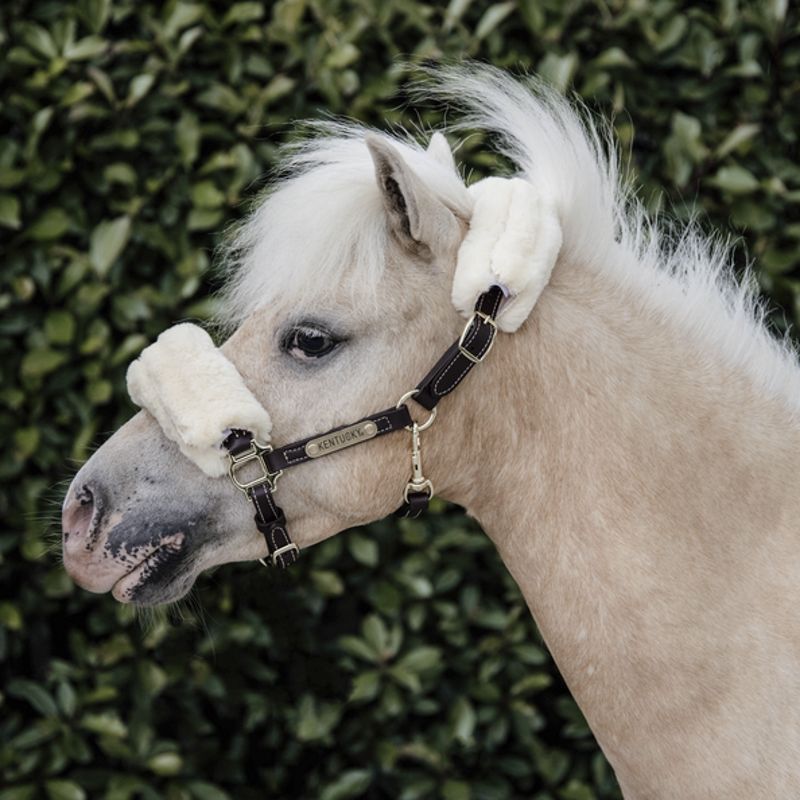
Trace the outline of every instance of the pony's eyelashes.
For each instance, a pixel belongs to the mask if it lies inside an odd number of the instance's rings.
[[[346,340],[318,322],[305,321],[293,325],[286,330],[281,338],[281,350],[298,361],[309,362],[322,359],[329,355]]]

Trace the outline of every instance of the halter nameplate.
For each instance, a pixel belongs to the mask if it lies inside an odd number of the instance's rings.
[[[318,437],[309,441],[305,446],[305,453],[311,458],[317,458],[333,452],[341,450],[375,437],[378,429],[376,423],[370,420],[365,422],[349,426],[334,433]]]

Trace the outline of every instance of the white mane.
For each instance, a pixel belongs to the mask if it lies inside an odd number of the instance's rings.
[[[749,272],[740,284],[733,278],[729,245],[689,226],[678,232],[653,220],[632,196],[628,182],[621,177],[611,137],[555,91],[534,80],[524,84],[489,66],[436,68],[415,92],[421,98],[435,97],[464,112],[453,131],[477,129],[497,133],[499,151],[517,165],[519,174],[543,189],[558,205],[563,232],[563,256],[585,268],[604,271],[643,297],[647,306],[715,350],[729,365],[746,370],[765,392],[784,397],[789,407],[800,412],[800,377],[795,352],[787,339],[777,341],[764,325],[765,309],[756,296]],[[343,280],[343,268],[363,285],[376,285],[385,249],[385,224],[372,163],[363,139],[368,129],[340,123],[319,126],[325,134],[293,149],[285,165],[284,175],[236,234],[228,261],[230,280],[223,297],[222,312],[226,321],[236,324],[276,293],[292,292],[302,296],[324,290]],[[411,166],[450,207],[468,216],[471,201],[459,179],[410,138],[391,138]]]

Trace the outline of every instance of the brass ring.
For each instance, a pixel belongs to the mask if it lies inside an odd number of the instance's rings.
[[[424,423],[418,424],[418,430],[423,431],[429,428],[432,424],[436,417],[437,410],[435,407],[431,412],[429,418]],[[419,390],[415,388],[405,393],[399,400],[396,405],[398,409],[409,399],[413,398],[419,391]],[[412,430],[412,426],[405,426],[405,430]]]

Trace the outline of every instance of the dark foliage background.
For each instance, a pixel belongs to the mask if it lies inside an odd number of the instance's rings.
[[[758,280],[777,308],[775,326],[782,330],[798,316],[800,41],[797,12],[784,0],[684,3],[673,0],[515,0],[491,4],[460,0],[437,4],[406,0],[280,0],[275,3],[5,0],[0,7],[0,268],[0,417],[2,477],[0,551],[0,800],[296,798],[396,798],[584,800],[619,797],[614,780],[535,632],[521,599],[484,536],[455,510],[440,506],[422,522],[383,521],[318,546],[286,577],[250,565],[226,567],[200,581],[194,602],[144,621],[111,600],[74,589],[49,546],[65,477],[132,411],[122,383],[126,364],[156,334],[179,319],[209,316],[209,262],[220,231],[242,213],[296,119],[333,111],[368,121],[436,124],[435,112],[417,115],[403,106],[401,61],[469,56],[542,73],[565,90],[571,86],[598,112],[611,115],[652,205],[665,196],[681,217],[698,210],[710,226],[740,236],[759,265]],[[479,173],[494,166],[476,138],[463,151]]]

